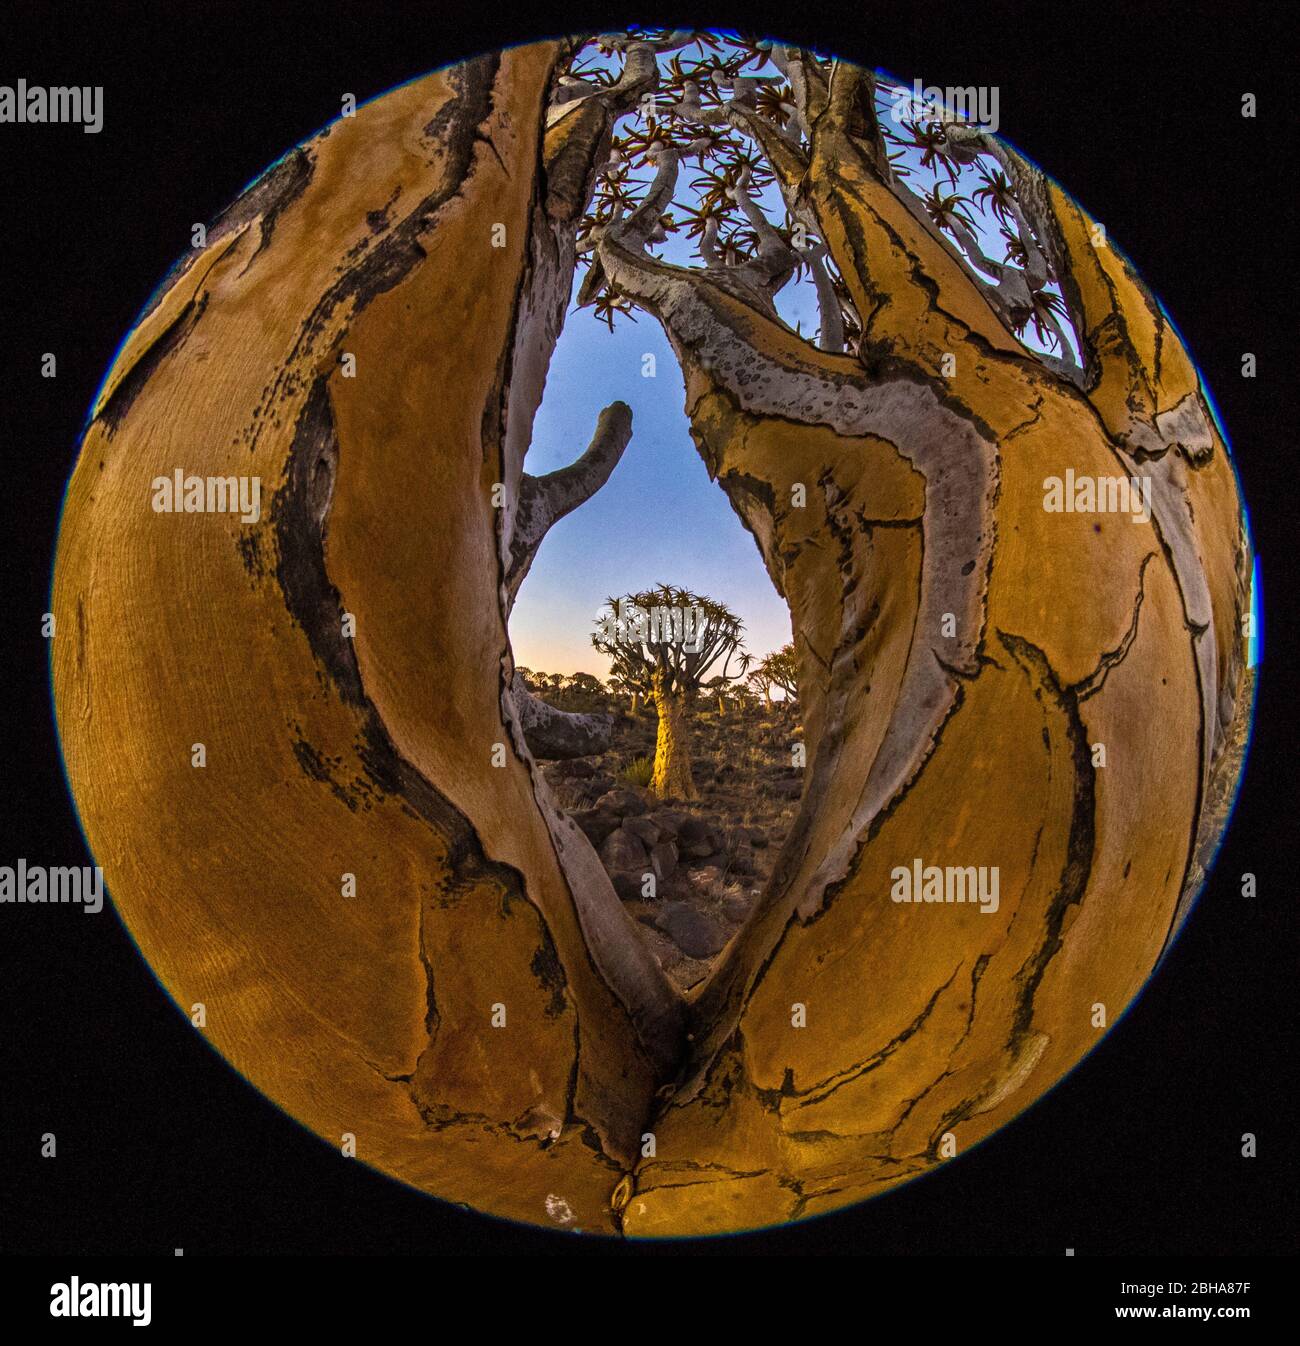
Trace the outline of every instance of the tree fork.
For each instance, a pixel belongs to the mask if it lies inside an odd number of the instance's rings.
[[[788,261],[768,235],[754,267],[693,270],[654,260],[644,246],[672,198],[679,152],[665,148],[642,206],[594,239],[593,274],[660,321],[682,365],[693,438],[791,608],[807,766],[799,812],[765,893],[705,984],[685,1003],[639,938],[591,845],[562,814],[531,758],[505,623],[545,528],[607,477],[628,439],[613,407],[578,464],[535,481],[523,469],[547,368],[568,303],[580,225],[618,117],[658,83],[654,57],[692,36],[625,40],[622,78],[586,92],[558,78],[573,43],[519,47],[404,85],[308,143],[236,205],[137,326],[105,382],[70,486],[56,561],[54,606],[76,638],[54,644],[55,698],[71,787],[118,908],[171,995],[216,1005],[209,1038],[248,1079],[325,1139],[356,1131],[362,1157],[421,1189],[515,1219],[634,1234],[704,1233],[834,1210],[936,1165],[949,1131],[966,1147],[1009,1119],[1087,1051],[1078,1006],[1129,1003],[1186,912],[1204,802],[1240,685],[1248,561],[1232,469],[1187,355],[1153,299],[1074,202],[1015,165],[1026,214],[1069,303],[1085,362],[1074,378],[1019,344],[994,293],[891,178],[867,73],[774,47],[799,107],[785,129],[733,101],[724,117],[764,149],[794,215],[815,224],[863,329],[857,355],[812,347],[776,318],[770,295]],[[259,474],[273,489],[260,525],[209,515],[182,532],[138,508],[185,428],[189,470]],[[1000,865],[1002,906],[921,928],[921,911],[888,901],[891,869],[914,860]],[[1154,518],[1136,526],[1044,513],[1042,479],[1067,468],[1150,480]],[[161,802],[195,853],[162,845]]]

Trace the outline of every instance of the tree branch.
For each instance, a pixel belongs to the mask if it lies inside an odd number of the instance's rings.
[[[632,432],[632,412],[624,402],[614,401],[601,412],[589,447],[573,464],[541,477],[523,474],[510,547],[510,563],[506,578],[508,601],[512,604],[545,535],[552,525],[588,499],[606,482],[623,454]]]

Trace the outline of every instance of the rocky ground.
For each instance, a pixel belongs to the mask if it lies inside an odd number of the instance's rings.
[[[800,739],[796,715],[777,709],[768,714],[720,716],[715,710],[696,710],[689,729],[697,800],[656,799],[648,790],[630,782],[623,774],[636,758],[653,757],[657,722],[653,710],[616,721],[612,748],[601,755],[543,764],[542,769],[561,804],[592,841],[629,913],[637,920],[667,975],[685,991],[700,982],[723,947],[743,922],[766,881],[797,810],[804,772],[791,765],[791,745]]]

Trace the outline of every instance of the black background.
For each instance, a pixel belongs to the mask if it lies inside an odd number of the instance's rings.
[[[944,1170],[841,1215],[739,1238],[624,1247],[485,1219],[415,1193],[340,1155],[276,1109],[222,1062],[160,988],[115,915],[64,908],[0,907],[0,1253],[312,1253],[752,1251],[973,1254],[1265,1254],[1295,1250],[1293,739],[1283,725],[1292,689],[1287,574],[1296,528],[1294,216],[1291,89],[1267,73],[1269,57],[1295,45],[1279,5],[798,5],[765,14],[751,6],[660,7],[628,13],[637,21],[759,27],[932,85],[998,85],[1003,133],[1059,179],[1131,257],[1179,326],[1218,402],[1232,441],[1263,567],[1268,649],[1244,787],[1214,874],[1175,948],[1121,1024],[1046,1099]],[[87,408],[124,334],[198,221],[209,220],[274,158],[336,116],[345,91],[362,101],[431,68],[505,42],[617,24],[616,6],[530,7],[515,19],[486,4],[100,5],[9,5],[0,30],[0,84],[103,84],[105,128],[96,136],[69,126],[0,126],[0,416],[5,714],[0,722],[1,862],[89,863],[62,775],[49,702],[46,643],[40,636],[61,499]],[[38,1157],[45,1131],[58,1134],[58,1159]],[[1258,379],[1239,376],[1244,351],[1259,356]],[[58,354],[58,378],[39,377],[45,351]],[[1242,872],[1258,875],[1258,897],[1241,897]],[[1241,1135],[1257,1134],[1258,1158],[1241,1158]],[[1239,115],[1245,91],[1259,98],[1256,120]]]

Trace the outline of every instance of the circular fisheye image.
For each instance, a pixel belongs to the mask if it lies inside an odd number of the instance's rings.
[[[1103,225],[1001,135],[997,89],[932,89],[786,43],[725,32],[642,29],[509,47],[418,78],[344,114],[277,162],[192,240],[126,337],[91,410],[60,524],[52,606],[74,616],[51,652],[55,707],[69,785],[112,902],[156,976],[205,1040],[265,1096],[341,1153],[443,1201],[555,1230],[649,1238],[738,1232],[825,1215],[952,1164],[1040,1098],[1118,1024],[1187,919],[1233,807],[1253,706],[1254,557],[1230,451],[1182,337]]]

